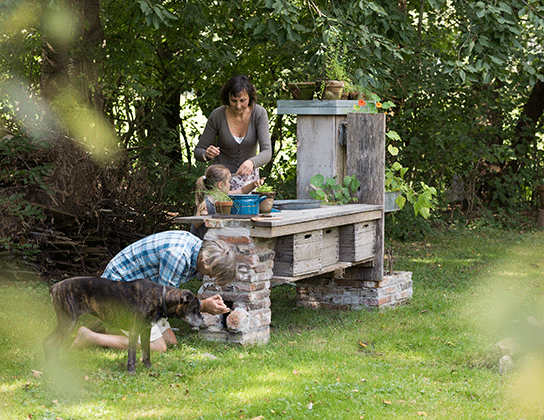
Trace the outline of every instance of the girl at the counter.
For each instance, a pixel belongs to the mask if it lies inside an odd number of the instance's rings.
[[[231,172],[227,167],[218,164],[209,166],[206,170],[203,176],[199,177],[196,183],[195,200],[196,209],[195,216],[211,215],[216,213],[215,206],[216,199],[211,191],[216,190],[228,194],[248,194],[255,188],[263,184],[265,177],[245,185],[240,189],[230,191]],[[190,232],[202,240],[206,232],[206,228],[202,222],[195,222],[191,225]]]

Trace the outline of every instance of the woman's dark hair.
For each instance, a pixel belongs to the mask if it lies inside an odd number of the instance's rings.
[[[230,78],[221,90],[220,94],[222,101],[223,105],[229,105],[229,100],[230,96],[236,97],[240,95],[244,91],[248,93],[249,99],[249,106],[253,105],[257,100],[257,93],[255,88],[247,76],[243,75],[237,75]]]

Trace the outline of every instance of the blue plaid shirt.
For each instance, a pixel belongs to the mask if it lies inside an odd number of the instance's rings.
[[[186,231],[167,231],[148,236],[130,245],[117,254],[106,267],[102,277],[117,281],[130,281],[145,278],[163,285],[178,287],[183,283],[192,279],[197,273],[197,258],[203,241]]]

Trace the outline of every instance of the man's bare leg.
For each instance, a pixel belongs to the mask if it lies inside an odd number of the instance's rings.
[[[70,348],[73,349],[79,349],[90,346],[96,346],[123,350],[128,349],[129,340],[127,336],[121,335],[105,334],[94,332],[87,328],[82,326],[79,329],[75,339]],[[167,351],[167,345],[164,336],[150,343],[150,350],[154,351],[163,352]],[[173,330],[166,330],[171,332],[173,336]]]

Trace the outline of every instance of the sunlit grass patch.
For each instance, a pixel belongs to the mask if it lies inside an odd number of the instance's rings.
[[[507,386],[503,389],[505,398],[513,404],[524,415],[541,417],[544,413],[544,254],[544,235],[539,232],[527,236],[524,241],[519,242],[506,251],[495,265],[485,274],[461,307],[482,335],[488,338],[489,342],[497,342],[508,337],[514,337],[521,350],[512,356],[516,364],[516,371],[507,377]]]
[[[313,310],[297,308],[295,286],[286,285],[271,289],[272,321],[270,342],[265,345],[243,346],[202,341],[193,330],[182,328],[178,331],[178,346],[163,354],[152,353],[152,367],[146,370],[138,361],[135,376],[126,373],[126,351],[90,348],[65,353],[57,378],[42,357],[41,341],[56,324],[44,284],[4,284],[0,313],[6,325],[0,327],[0,348],[7,356],[1,363],[0,406],[9,418],[116,419],[255,419],[358,419],[485,418],[502,419],[541,418],[540,404],[533,397],[521,404],[515,396],[530,395],[527,388],[542,390],[540,376],[528,381],[524,368],[507,377],[498,374],[498,355],[493,346],[501,335],[500,330],[481,329],[487,319],[486,305],[497,301],[485,286],[488,278],[514,279],[520,290],[526,290],[533,309],[539,307],[541,289],[537,266],[524,271],[524,263],[534,263],[537,236],[528,236],[526,242],[520,233],[473,237],[471,232],[442,233],[419,244],[398,244],[396,269],[413,271],[414,297],[408,305],[384,311]],[[12,325],[18,317],[11,314],[18,306],[24,308],[30,329],[18,337]],[[517,263],[505,264],[511,252],[516,256]],[[484,302],[475,299],[485,295]]]

